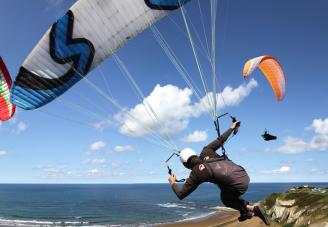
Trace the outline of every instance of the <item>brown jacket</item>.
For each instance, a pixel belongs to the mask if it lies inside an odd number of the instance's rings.
[[[199,157],[192,158],[191,162],[192,170],[181,190],[176,183],[171,186],[173,190],[179,199],[183,199],[195,190],[201,183],[208,182],[213,183],[217,185],[222,189],[227,189],[243,193],[247,190],[249,182],[249,178],[244,168],[234,163],[225,156],[219,156],[216,152],[229,137],[233,130],[229,128],[223,135],[204,147]]]

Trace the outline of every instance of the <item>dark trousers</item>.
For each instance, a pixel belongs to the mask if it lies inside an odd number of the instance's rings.
[[[226,189],[221,189],[221,199],[224,205],[231,208],[238,210],[242,214],[246,212],[247,212],[246,207],[247,203],[248,204],[250,203],[240,198],[245,192],[234,191]]]

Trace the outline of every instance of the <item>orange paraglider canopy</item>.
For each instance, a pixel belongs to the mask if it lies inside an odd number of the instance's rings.
[[[278,60],[273,57],[266,55],[265,55],[248,60],[245,65],[243,70],[243,74],[244,78],[248,76],[258,67],[266,77],[270,84],[277,100],[280,101],[284,98],[285,94],[285,87],[286,79],[282,68]]]

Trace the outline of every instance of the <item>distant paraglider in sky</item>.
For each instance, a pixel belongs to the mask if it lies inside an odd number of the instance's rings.
[[[251,59],[246,62],[243,70],[243,74],[244,78],[248,77],[251,73],[252,74],[257,67],[260,69],[269,82],[273,91],[277,101],[281,101],[284,98],[286,89],[286,80],[284,72],[278,60],[273,57],[266,55],[262,56]],[[267,141],[276,140],[277,138],[276,136],[269,134],[267,130],[265,130],[265,132],[261,135],[264,140]]]
[[[244,78],[249,76],[258,67],[262,72],[269,82],[271,86],[277,100],[277,101],[281,101],[284,97],[285,95],[286,85],[286,81],[284,72],[278,60],[273,57],[266,55],[265,55],[248,60],[245,65],[243,70],[243,74]]]
[[[11,104],[10,101],[10,90],[12,83],[9,72],[8,71],[1,57],[0,58],[0,121],[6,121],[11,119],[15,112],[15,105]]]
[[[266,130],[265,130],[264,134],[261,135],[264,140],[267,141],[275,140],[278,138],[276,136],[272,135]]]

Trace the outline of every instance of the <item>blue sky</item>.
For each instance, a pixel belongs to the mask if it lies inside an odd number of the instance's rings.
[[[326,164],[328,159],[327,70],[328,11],[328,2],[324,0],[308,1],[304,0],[292,1],[279,0],[271,1],[253,0],[249,1],[239,0],[233,1],[219,0],[217,30],[217,62],[219,83],[227,104],[220,112],[230,112],[242,121],[239,134],[230,140],[226,146],[230,158],[247,169],[252,182],[328,181],[328,168]],[[84,80],[53,103],[34,111],[18,110],[12,121],[2,123],[0,127],[0,183],[122,183],[167,182],[167,173],[164,162],[171,152],[148,142],[149,134],[139,138],[128,135],[124,129],[126,120],[120,111],[88,85]],[[161,103],[155,110],[170,125],[169,132],[179,148],[190,147],[198,151],[216,136],[210,115],[204,112],[197,114],[197,100],[158,44],[151,31],[147,30],[119,50],[117,54],[129,70],[147,98],[154,105]],[[73,1],[54,0],[8,1],[2,0],[0,11],[0,53],[14,79],[21,64],[48,28],[72,5]],[[88,76],[88,80],[101,89],[112,94],[118,102],[144,122],[150,122],[136,107],[140,102],[120,71],[113,58],[109,58]],[[254,80],[244,81],[241,74],[244,63],[251,58],[266,54],[275,56],[283,66],[287,80],[286,97],[282,102],[276,102],[270,87],[258,69],[254,74]],[[180,11],[175,11],[156,25],[197,84],[201,85],[189,42],[184,33],[179,30],[184,27]],[[196,30],[205,44],[197,1],[193,0],[186,8]],[[264,142],[260,137],[265,127],[280,138],[273,142]],[[172,166],[179,177],[186,177],[188,173],[177,159],[172,159]],[[202,6],[207,34],[209,31],[209,9],[207,0]],[[209,84],[211,79],[204,57],[200,54]],[[231,121],[227,118],[222,121],[222,130],[230,125]],[[137,125],[138,133],[145,133]],[[174,103],[170,100],[169,93],[174,97]],[[198,45],[202,45],[193,33]],[[238,91],[246,91],[241,95]]]

